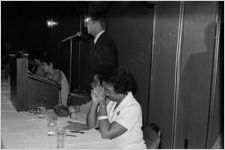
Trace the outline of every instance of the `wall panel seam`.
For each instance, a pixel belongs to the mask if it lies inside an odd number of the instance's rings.
[[[149,111],[150,101],[151,85],[152,70],[150,69],[152,69],[153,61],[154,48],[155,44],[155,33],[156,17],[156,5],[154,5],[154,10],[153,25],[153,29],[152,27],[153,31],[152,36],[152,41],[151,54],[151,58],[150,62],[151,60],[149,67],[150,65],[149,73],[150,77],[149,78],[148,85],[149,83],[148,90],[149,88],[148,96],[147,107],[148,105],[147,116],[147,121],[145,122],[149,123],[149,117],[150,109]]]
[[[173,112],[172,132],[172,148],[175,148],[176,143],[176,139],[177,123],[177,117],[179,95],[180,81],[180,69],[181,61],[180,63],[181,52],[182,40],[183,30],[183,26],[184,8],[184,3],[182,0],[180,3],[179,21],[178,31],[177,46],[176,52],[175,69],[175,76],[174,91]]]
[[[220,21],[219,12],[217,12],[216,19],[216,35],[214,49],[213,67],[212,74],[211,88],[210,95],[209,115],[208,118],[207,131],[206,146],[207,148],[211,148],[212,141],[213,123],[215,102],[216,83],[217,77],[218,58],[219,48],[220,30]]]

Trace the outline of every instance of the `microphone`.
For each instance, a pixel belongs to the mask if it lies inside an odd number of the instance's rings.
[[[82,33],[81,32],[77,32],[77,33],[62,40],[59,42],[61,43],[76,37],[78,38],[82,36]]]

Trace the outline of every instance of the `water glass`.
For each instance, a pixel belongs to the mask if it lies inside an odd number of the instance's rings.
[[[40,106],[42,107],[38,107],[37,112],[38,110],[38,117],[40,118],[44,118],[46,109],[44,108],[46,107]]]
[[[65,129],[61,127],[57,129],[57,148],[64,148],[64,144],[65,140],[64,142],[65,138]]]
[[[50,136],[55,135],[57,127],[57,116],[55,115],[49,115],[47,119],[48,131],[48,135]]]

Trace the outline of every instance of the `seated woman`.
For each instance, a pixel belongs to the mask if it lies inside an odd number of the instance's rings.
[[[144,149],[146,148],[143,138],[143,133],[141,128],[142,126],[142,112],[140,104],[136,100],[133,95],[136,89],[136,84],[134,79],[131,74],[122,69],[118,69],[109,75],[103,76],[102,81],[102,86],[97,86],[92,90],[91,95],[92,96],[91,107],[88,113],[87,120],[87,125],[92,128],[100,127],[99,128],[102,138],[111,139],[121,148]],[[110,100],[108,104],[106,102],[107,97]]]
[[[69,93],[69,84],[67,79],[65,75],[62,71],[58,70],[53,67],[53,63],[50,61],[46,61],[42,63],[43,70],[46,78],[55,82],[61,87],[59,91],[59,104],[62,105],[67,106],[67,101]]]

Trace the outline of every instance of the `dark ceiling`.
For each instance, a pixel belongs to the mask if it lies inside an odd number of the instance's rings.
[[[128,5],[134,2],[135,4],[135,1],[130,1],[132,2],[126,1],[96,1],[2,1],[1,3],[2,19],[9,19],[20,16],[23,17],[31,17],[29,16],[37,17],[56,16],[60,18],[60,17],[65,16],[67,17],[76,15],[80,15],[87,12],[92,13],[104,13],[110,7],[112,3],[119,3],[124,5]],[[142,2],[138,2],[141,3],[147,7],[153,7],[154,2],[150,1],[146,1]]]
[[[60,24],[60,20],[62,22],[60,30],[57,30],[57,36],[52,36],[57,40],[58,37],[60,39],[70,33],[77,31],[75,21],[78,20],[83,15],[87,13],[107,13],[107,9],[108,11],[112,5],[119,6],[119,8],[123,10],[115,9],[113,11],[116,15],[121,15],[121,12],[127,13],[126,9],[130,5],[133,9],[133,13],[136,9],[137,3],[142,4],[146,7],[154,8],[153,2],[121,1],[59,1],[1,1],[1,42],[3,47],[1,51],[4,51],[4,44],[9,43],[18,49],[30,47],[37,47],[40,45],[48,46],[51,32],[46,25],[46,19],[53,19],[57,20]]]
[[[46,20],[52,18],[60,22],[61,20],[63,23],[58,30],[57,28],[57,36],[52,36],[56,39],[67,35],[63,35],[69,32],[73,32],[73,30],[77,30],[75,26],[75,22],[73,21],[79,20],[80,16],[84,14],[88,11],[90,12],[105,11],[111,2],[101,2],[95,1],[91,2],[85,1],[1,1],[1,34],[2,52],[5,51],[5,45],[10,44],[13,50],[16,49],[33,49],[33,47],[46,47],[51,44],[49,40],[50,38],[51,31],[47,28],[46,24]]]
[[[84,2],[80,1],[79,2],[65,1],[66,2],[58,1],[11,1],[3,1],[5,2],[1,2],[2,19],[4,20],[11,19],[17,17],[38,17],[55,16],[59,16],[57,17],[64,16],[74,16],[74,14],[78,15],[82,13],[87,9],[88,2]]]

